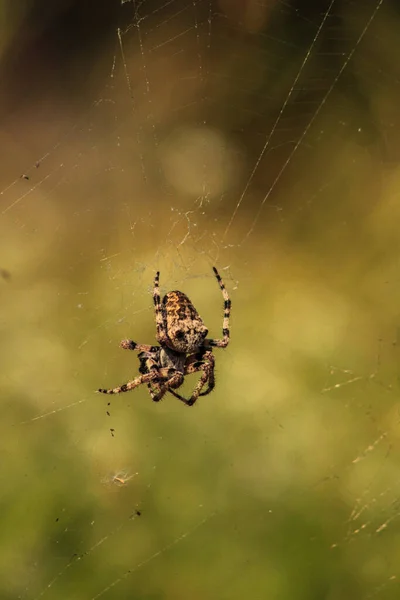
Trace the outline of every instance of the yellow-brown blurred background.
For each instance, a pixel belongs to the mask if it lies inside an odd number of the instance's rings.
[[[1,489],[0,599],[134,599],[394,599],[400,597],[400,461],[398,392],[400,271],[399,16],[394,1],[329,2],[194,0],[98,2],[1,1],[0,94],[0,235]],[[214,392],[189,409],[170,396],[153,404],[145,388],[113,398],[96,396],[94,389],[119,385],[138,374],[137,357],[117,347],[123,337],[153,344],[155,332],[151,295],[154,273],[160,269],[162,290],[180,289],[189,295],[215,338],[222,328],[222,298],[210,267],[218,266],[232,299],[231,344],[225,351],[216,349],[217,385]],[[194,376],[185,383],[186,394],[196,385]]]

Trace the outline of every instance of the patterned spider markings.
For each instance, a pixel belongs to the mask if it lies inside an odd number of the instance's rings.
[[[98,389],[99,393],[116,394],[132,390],[142,384],[146,384],[153,401],[160,401],[167,392],[191,407],[199,397],[209,394],[215,388],[215,359],[213,353],[213,347],[226,348],[230,340],[229,324],[231,304],[227,291],[217,269],[213,267],[214,273],[220,287],[224,301],[223,334],[221,339],[207,338],[208,330],[203,321],[188,297],[180,291],[169,291],[161,301],[159,290],[159,271],[155,274],[153,298],[155,308],[156,336],[159,346],[139,344],[131,340],[123,340],[120,345],[124,349],[138,351],[140,376],[118,387],[110,389]],[[183,384],[185,376],[200,371],[201,376],[189,400],[183,397],[175,391]]]

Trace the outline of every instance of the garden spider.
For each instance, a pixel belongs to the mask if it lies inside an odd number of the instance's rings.
[[[193,405],[199,397],[209,394],[215,386],[215,359],[212,351],[213,347],[225,348],[230,340],[229,323],[231,304],[228,293],[216,268],[212,267],[224,299],[223,339],[207,339],[208,330],[188,297],[180,291],[172,291],[167,293],[161,302],[159,290],[159,271],[155,275],[153,297],[155,307],[156,335],[159,346],[139,344],[131,340],[123,340],[120,345],[124,349],[139,351],[140,376],[118,387],[111,389],[99,389],[98,392],[109,394],[116,394],[129,391],[146,382],[152,400],[158,402],[168,392],[189,406]],[[201,372],[201,376],[190,398],[186,399],[175,391],[183,384],[185,376],[196,372]],[[202,391],[206,383],[208,388]]]

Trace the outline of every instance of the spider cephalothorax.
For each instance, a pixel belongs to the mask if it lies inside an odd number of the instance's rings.
[[[140,371],[142,375],[114,389],[101,389],[97,391],[108,394],[115,394],[131,390],[146,382],[153,401],[159,401],[168,392],[189,406],[193,405],[199,396],[208,395],[215,386],[213,347],[226,347],[229,342],[229,322],[231,302],[217,269],[212,267],[222,292],[224,300],[223,339],[207,339],[208,330],[188,297],[180,291],[172,291],[166,294],[161,302],[159,291],[159,272],[156,273],[153,293],[158,346],[139,344],[131,340],[122,340],[121,348],[139,351]],[[175,390],[181,386],[185,376],[197,372],[201,372],[201,376],[190,398],[186,399],[179,395]],[[202,391],[206,383],[208,388]]]

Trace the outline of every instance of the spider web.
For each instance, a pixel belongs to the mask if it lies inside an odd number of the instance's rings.
[[[398,478],[398,228],[398,14],[390,1],[301,3],[284,1],[144,0],[88,6],[66,2],[45,10],[38,2],[11,8],[2,50],[2,72],[7,92],[1,102],[3,155],[0,190],[2,418],[2,501],[1,597],[27,599],[199,597],[236,599],[245,596],[291,598],[398,598],[398,532],[400,509]],[[232,299],[231,345],[224,351],[216,350],[217,384],[215,391],[188,410],[171,396],[154,405],[144,388],[110,399],[92,391],[124,383],[138,373],[137,357],[117,347],[122,338],[153,344],[155,330],[151,294],[155,270],[160,270],[162,291],[180,289],[189,295],[214,337],[222,328],[221,294],[210,267],[217,265]],[[184,382],[186,394],[195,386],[196,377]]]

